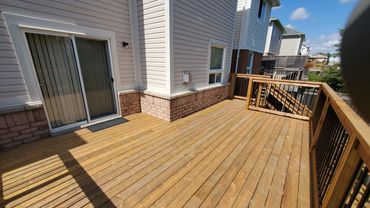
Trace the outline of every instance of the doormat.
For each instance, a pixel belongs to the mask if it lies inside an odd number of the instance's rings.
[[[95,132],[108,128],[121,124],[128,122],[128,120],[124,118],[119,118],[115,119],[107,121],[97,124],[87,127],[91,132]]]

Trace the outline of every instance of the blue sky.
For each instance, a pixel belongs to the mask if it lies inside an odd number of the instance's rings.
[[[340,37],[338,33],[338,28],[344,28],[347,19],[359,0],[281,0],[282,4],[283,5],[278,8],[273,9],[271,16],[279,18],[282,23],[306,34],[306,42],[311,48],[311,53],[324,52],[333,52],[334,50],[333,44],[338,43]]]

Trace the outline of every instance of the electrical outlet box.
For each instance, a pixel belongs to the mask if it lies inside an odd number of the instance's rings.
[[[189,84],[191,81],[191,76],[190,72],[183,72],[182,81],[183,79],[183,84]]]

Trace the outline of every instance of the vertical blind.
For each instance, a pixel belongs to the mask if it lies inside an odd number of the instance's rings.
[[[41,90],[47,110],[50,123],[53,129],[55,128],[86,120],[86,112],[85,110],[80,82],[72,45],[70,38],[50,35],[35,34],[27,33],[26,35],[38,78]]]
[[[112,87],[112,75],[110,74],[110,70],[109,55],[107,45],[107,41],[87,39],[85,38],[76,38],[76,44],[80,66],[84,84],[89,111],[91,119],[100,117],[116,113],[115,104]]]

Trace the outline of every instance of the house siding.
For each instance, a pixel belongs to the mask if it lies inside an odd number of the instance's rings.
[[[270,26],[269,29],[269,31],[271,27],[271,34],[268,34],[268,39],[266,42],[266,46],[269,42],[268,48],[268,52],[271,54],[278,55],[280,50],[282,39],[282,33],[278,28],[274,26]]]
[[[168,81],[166,77],[166,22],[165,11],[166,9],[165,0],[137,0],[137,7],[138,23],[139,35],[140,49],[141,63],[142,87],[151,91],[162,93],[166,90],[167,83]]]
[[[239,0],[239,4],[245,3],[245,7],[244,22],[243,20],[244,28],[241,24],[241,19],[236,25],[235,29],[235,33],[240,33],[239,39],[237,34],[235,37],[238,45],[234,44],[234,49],[237,49],[239,44],[240,49],[245,49],[256,52],[260,53],[264,52],[267,33],[269,22],[271,10],[271,4],[266,1],[267,5],[266,12],[264,18],[259,18],[258,16],[259,4],[259,0]],[[243,8],[238,10],[238,16],[242,16]],[[242,30],[241,33],[238,31]]]
[[[233,34],[237,0],[201,1],[195,1],[173,0],[173,48],[174,88],[173,92],[176,93],[187,90],[190,88],[208,86],[209,47],[210,41],[214,41],[224,44],[226,52],[225,57],[223,82],[227,82],[229,73],[232,52]],[[182,71],[190,72],[192,76],[192,82],[188,85],[183,85],[182,80]]]
[[[2,13],[0,13],[0,107],[13,105],[14,104],[19,104],[23,103],[28,100],[28,94],[26,86],[22,75],[14,48]]]
[[[251,1],[249,0],[238,0],[237,5],[237,10],[235,19],[234,36],[233,48],[236,49],[238,48],[239,44],[240,37],[245,35],[245,33],[241,34],[241,28],[242,23],[243,23],[245,28],[248,27],[248,22],[244,21],[244,22],[242,22],[243,12],[244,6],[246,10],[248,7],[249,9]],[[245,3],[249,2],[249,6]],[[244,32],[243,30],[242,32]]]
[[[121,42],[128,42],[130,47],[132,45],[131,40],[129,9],[128,1],[91,1],[87,0],[75,1],[68,1],[58,0],[52,1],[34,0],[30,1],[26,0],[2,0],[0,3],[0,11],[6,12],[59,21],[115,32],[118,58],[119,74],[120,83],[117,84],[118,90],[133,89],[135,82],[132,51],[131,47],[123,48]],[[16,96],[23,96],[27,94],[26,88],[15,55],[14,48],[12,44],[2,15],[0,15],[0,37],[2,42],[0,44],[0,65],[2,65],[0,72],[0,79],[6,79],[8,81],[1,82],[0,93],[1,98],[9,98]],[[16,105],[23,104],[29,100],[25,99],[20,99],[11,103],[6,103],[1,99],[0,103],[0,107],[6,105]],[[2,56],[9,56],[6,59]],[[12,77],[13,80],[7,79]]]
[[[282,39],[281,46],[279,54],[281,56],[295,56],[299,55],[300,48],[302,43],[301,38],[292,36],[294,37],[285,37]]]

